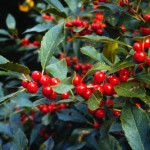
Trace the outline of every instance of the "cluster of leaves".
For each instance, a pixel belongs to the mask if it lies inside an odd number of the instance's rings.
[[[8,30],[0,29],[1,38],[0,39],[1,45],[5,46],[6,52],[1,52],[5,56],[13,52],[19,55],[17,63],[12,62],[0,55],[0,76],[6,76],[0,84],[0,136],[0,148],[5,150],[12,149],[18,150],[37,149],[44,150],[61,149],[68,150],[89,149],[115,150],[127,149],[140,150],[148,150],[150,146],[150,120],[149,116],[150,95],[149,91],[150,85],[149,67],[142,70],[138,70],[139,65],[134,61],[132,56],[134,52],[132,46],[134,41],[145,42],[150,36],[146,36],[140,31],[139,26],[150,28],[147,22],[143,22],[140,18],[147,14],[149,9],[149,2],[144,0],[132,2],[130,3],[137,9],[136,13],[131,14],[127,12],[128,6],[122,7],[118,5],[118,1],[113,1],[105,3],[100,3],[96,10],[93,10],[93,1],[87,0],[65,0],[66,8],[61,4],[59,0],[46,0],[43,2],[38,2],[33,8],[36,13],[32,12],[31,17],[35,18],[37,25],[32,28],[28,29],[24,32],[24,38],[28,38],[32,41],[36,40],[41,43],[38,47],[33,45],[23,46],[21,44],[22,40],[19,36],[17,31],[15,18],[9,14],[6,19]],[[60,94],[70,91],[75,94],[72,80],[75,75],[73,67],[67,67],[65,59],[59,60],[60,53],[72,57],[76,56],[81,63],[85,64],[90,62],[93,66],[83,77],[84,82],[87,84],[91,83],[95,72],[101,70],[105,72],[107,76],[115,73],[122,68],[128,68],[131,74],[135,72],[129,79],[128,82],[123,82],[113,87],[117,94],[114,96],[107,96],[94,92],[88,100],[88,101],[77,95],[72,94],[69,99],[61,100],[59,95],[54,101],[43,97],[41,89],[35,94],[28,93],[21,85],[21,81],[26,76],[30,81],[30,73],[35,70],[40,70],[42,73],[47,72],[50,76],[59,78],[62,81],[58,85],[53,87],[53,90]],[[90,19],[98,12],[103,12],[104,20],[108,26],[103,29],[103,36],[99,36],[94,34],[82,36],[75,36],[68,42],[67,37],[71,35],[65,25],[66,21],[78,18]],[[113,99],[114,103],[114,108],[121,110],[121,115],[115,118],[109,109],[104,111],[107,113],[103,119],[98,119],[88,112],[88,108],[94,110],[99,108],[99,102],[103,99],[104,101],[109,98]],[[47,104],[54,102],[57,104],[65,103],[72,107],[55,112],[44,114],[38,110],[38,105]],[[54,18],[53,22],[42,18],[43,13],[51,14]],[[97,121],[100,125],[100,129],[94,129],[93,124]],[[126,26],[126,32],[122,34],[120,26]],[[130,82],[133,78],[139,80],[140,83]],[[135,102],[141,103],[142,108],[135,105]],[[147,84],[146,88],[142,86],[144,82]],[[147,55],[150,56],[150,48]],[[85,6],[82,11],[81,6]]]

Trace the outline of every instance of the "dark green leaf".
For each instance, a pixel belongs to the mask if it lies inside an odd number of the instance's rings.
[[[48,13],[56,15],[63,18],[67,18],[67,17],[66,13],[58,10],[59,9],[53,8],[49,8],[45,10],[42,10],[42,13]]]
[[[138,98],[147,96],[146,95],[145,90],[142,85],[138,84],[140,83],[128,82],[123,82],[125,83],[121,83],[115,86],[114,87],[114,88],[116,92],[119,96],[130,97],[136,97]]]
[[[32,108],[36,107],[43,104],[49,104],[51,101],[50,100],[46,98],[41,98],[43,99],[37,100],[34,102],[33,103]]]
[[[8,63],[1,63],[0,66],[1,70],[2,69],[16,73],[28,75],[30,74],[30,71],[28,67],[20,64],[11,62],[6,62]]]
[[[4,97],[0,98],[0,105],[1,105],[11,99],[18,95],[20,93],[26,90],[24,89],[23,89],[19,91],[8,95]]]
[[[84,36],[75,36],[75,37],[71,39],[71,41],[78,40],[83,40],[96,41],[109,43],[113,43],[114,42],[119,44],[122,45],[132,48],[132,46],[126,44],[126,43],[116,40],[112,39],[108,37],[95,35],[86,35]]]
[[[88,103],[88,108],[91,110],[95,110],[99,108],[99,105],[103,97],[102,93],[98,90],[95,90],[92,94],[88,100],[87,105]]]
[[[2,56],[0,54],[0,65],[2,63],[6,63],[10,61],[8,60]]]
[[[43,38],[41,44],[41,53],[40,51],[41,63],[44,71],[46,67],[49,63],[49,62],[53,55],[58,45],[63,41],[64,37],[64,24],[60,24],[55,26],[47,32]]]
[[[6,19],[6,24],[9,29],[15,29],[16,25],[16,22],[14,17],[10,14],[9,13]]]
[[[81,50],[82,53],[88,56],[97,61],[98,61],[102,62],[102,58],[100,53],[98,52],[97,51],[94,47],[90,46],[85,46],[87,47],[82,47]]]
[[[142,82],[148,84],[146,85],[150,85],[150,74],[138,74],[140,75],[137,74],[134,78]]]
[[[0,72],[0,76],[7,76],[17,78],[21,79],[20,76],[18,76],[15,74],[9,72],[1,71]]]
[[[0,134],[3,134],[7,136],[12,137],[13,135],[13,133],[9,125],[3,124],[5,123],[0,123]]]
[[[140,99],[143,101],[150,106],[150,96],[146,95],[146,96]]]
[[[126,139],[127,137],[128,142],[133,150],[148,150],[150,147],[150,120],[148,116],[142,109],[135,105],[130,103],[131,102],[127,102],[125,106],[122,111],[121,117],[121,121],[123,129],[125,133]]]
[[[39,150],[53,150],[54,146],[54,141],[52,137],[49,138],[49,139],[44,142],[41,146]]]
[[[10,150],[26,150],[29,148],[27,147],[28,141],[25,135],[20,128],[19,128],[15,134],[14,137],[12,144],[10,148]]]
[[[116,55],[116,49],[118,48],[118,44],[114,42],[115,43],[109,43],[105,44],[102,52],[105,57],[111,62],[114,64]]]
[[[3,29],[0,29],[0,34],[2,35],[9,36],[10,38],[10,33],[7,31]]]
[[[68,67],[67,69],[67,64],[65,59],[61,59],[61,60],[53,64],[48,65],[46,68],[47,71],[55,77],[59,78],[61,80],[65,79],[67,77]]]
[[[55,101],[56,105],[57,104],[65,103],[74,102],[73,99],[62,99],[64,100]]]

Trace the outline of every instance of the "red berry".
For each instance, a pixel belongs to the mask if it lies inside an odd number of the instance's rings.
[[[40,72],[38,71],[34,71],[31,75],[32,79],[37,82],[41,79],[42,76]]]
[[[138,52],[134,53],[133,57],[136,62],[140,63],[144,62],[144,61],[146,58],[146,53],[143,51]]]
[[[73,82],[73,85],[78,85],[82,82],[82,78],[77,74],[76,74],[72,82]]]
[[[98,109],[95,114],[96,117],[100,119],[100,118],[104,118],[105,114],[105,113],[102,109]]]
[[[48,105],[48,109],[51,113],[54,109],[54,107],[50,105]]]
[[[51,95],[48,96],[49,99],[56,99],[57,95],[57,94],[54,90]]]
[[[141,42],[137,42],[133,44],[133,49],[137,52],[141,51],[142,49],[142,43]]]
[[[126,75],[119,75],[119,77],[120,81],[125,82],[128,80],[128,76]]]
[[[90,95],[91,97],[92,91],[91,90],[87,88],[87,90],[83,93],[82,97],[85,99],[89,99]]]
[[[48,113],[49,111],[47,106],[45,104],[43,108],[42,109],[43,114],[44,113]]]
[[[29,93],[36,93],[38,90],[38,85],[34,82],[29,82],[27,86],[27,89]]]
[[[92,2],[94,3],[92,4],[97,5],[99,2],[99,0],[96,0]]]
[[[99,85],[95,85],[92,90],[93,91],[98,90],[103,94],[104,93],[104,89],[103,86]]]
[[[55,86],[53,85],[58,85],[61,81],[57,78],[52,78],[50,81],[50,85]]]
[[[103,100],[101,100],[99,104],[99,107],[102,107],[103,105]]]
[[[47,97],[51,95],[53,91],[52,87],[49,85],[47,85],[43,87],[42,90],[43,95]]]
[[[97,129],[101,126],[100,125],[99,123],[94,123],[93,127]]]
[[[111,76],[110,80],[109,78],[109,83],[113,84],[111,85],[115,85],[119,84],[119,78],[115,76]]]
[[[88,112],[91,114],[93,114],[97,111],[96,110],[92,110],[88,108]]]
[[[88,62],[85,66],[85,67],[87,70],[91,68],[93,66],[89,63]]]
[[[150,38],[148,38],[144,43],[144,48],[147,49],[150,47]]]
[[[103,33],[102,29],[98,29],[97,31],[96,29],[96,33],[99,35],[102,35]]]
[[[41,137],[45,135],[44,134],[43,132],[39,132],[41,133],[39,134]]]
[[[25,89],[27,87],[28,83],[28,81],[22,80],[22,85]]]
[[[72,60],[74,63],[77,63],[78,61],[77,57],[73,57]]]
[[[45,134],[45,138],[48,139],[49,137],[49,135],[47,134]]]
[[[66,107],[66,105],[67,104],[64,103],[60,104],[60,108],[63,109],[67,108]]]
[[[61,96],[62,99],[68,99],[69,97],[69,92],[64,92],[66,93],[62,93]]]
[[[149,67],[150,65],[150,57],[147,57],[146,59],[146,63]]]
[[[122,68],[122,69],[118,71],[119,76],[120,75],[124,75],[129,76],[129,73],[128,69],[124,68]]]
[[[113,100],[109,99],[107,99],[105,103],[106,107],[110,108],[113,107]]]
[[[114,89],[113,90],[113,85],[109,83],[105,83],[103,86],[104,90],[104,94],[107,95],[112,95],[112,93]]]
[[[79,69],[80,71],[80,67],[77,63],[75,66],[74,64],[74,69],[78,71]]]
[[[150,17],[150,14],[146,14],[144,17],[145,21],[148,21]]]
[[[105,74],[101,71],[97,71],[94,75],[94,79],[100,83],[104,81],[105,79]]]
[[[47,75],[43,75],[39,81],[41,85],[48,85],[50,82],[50,77]]]
[[[135,103],[135,106],[136,104],[139,108],[140,107],[142,106],[138,103]]]
[[[122,33],[126,32],[126,27],[124,26],[120,26],[121,30]]]
[[[86,84],[82,83],[78,84],[80,85],[77,85],[75,89],[77,94],[80,95],[82,95],[86,92],[87,88]]]
[[[120,111],[113,111],[113,115],[115,116],[119,116],[120,115]]]

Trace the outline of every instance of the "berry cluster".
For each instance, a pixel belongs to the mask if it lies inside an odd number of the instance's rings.
[[[48,14],[44,14],[43,13],[42,18],[46,20],[50,20],[53,21],[54,20],[53,16],[47,15]]]
[[[101,2],[105,2],[107,0],[96,0],[92,2],[94,5],[98,5],[100,1]]]
[[[40,47],[40,43],[37,41],[36,40],[31,43],[30,43],[28,38],[24,38],[22,39],[21,40],[21,45],[24,46],[33,46],[41,48]]]

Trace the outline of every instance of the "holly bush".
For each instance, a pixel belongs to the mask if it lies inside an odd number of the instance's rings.
[[[150,62],[150,4],[149,0],[66,0],[62,1],[56,0],[46,0],[40,1],[26,0],[18,6],[19,10],[29,15],[27,16],[36,23],[33,27],[27,29],[21,34],[17,28],[17,21],[12,14],[8,14],[6,18],[7,29],[0,29],[0,53],[0,77],[0,143],[0,150],[32,150],[36,149],[43,150],[118,150],[150,150]]]

